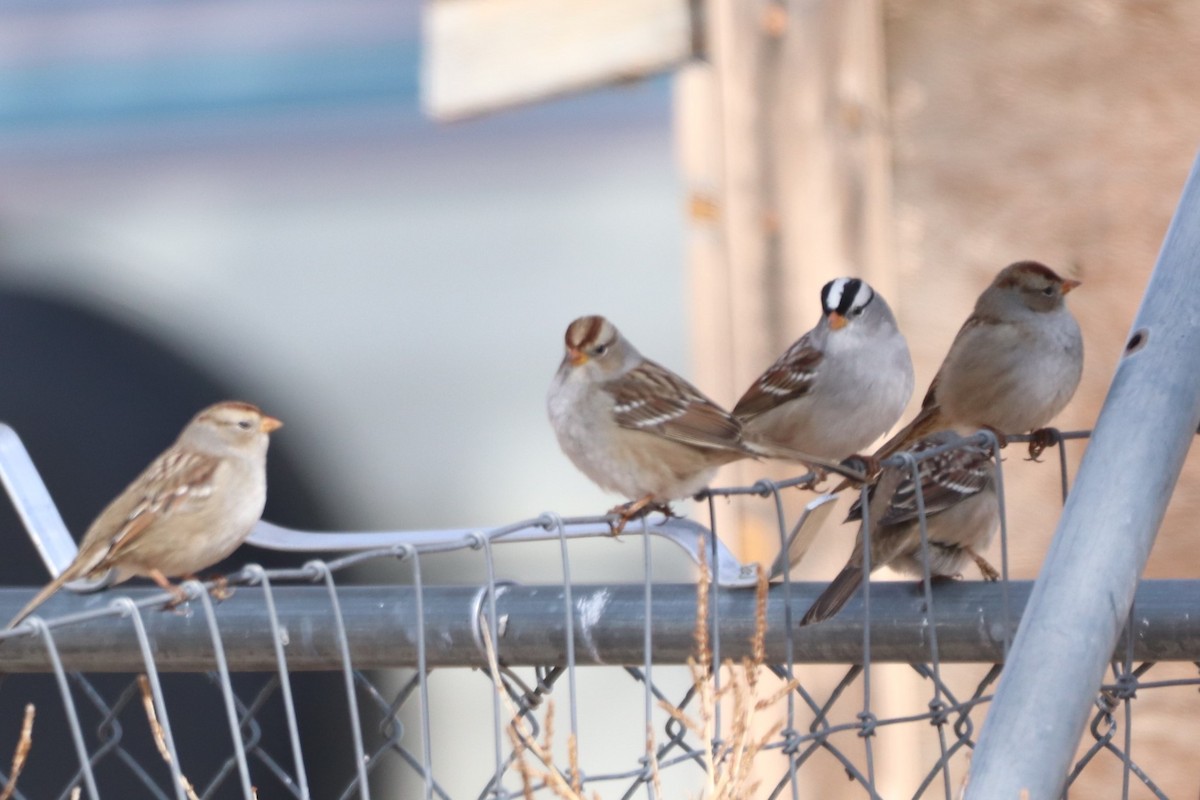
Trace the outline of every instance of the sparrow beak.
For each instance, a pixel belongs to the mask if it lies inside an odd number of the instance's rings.
[[[1065,295],[1074,289],[1080,286],[1081,282],[1077,280],[1065,279],[1062,283],[1062,294]]]
[[[834,330],[838,330],[844,327],[847,323],[847,318],[841,314],[835,311],[828,313],[830,328]]]
[[[283,422],[276,418],[268,416],[264,416],[260,423],[260,431],[268,434],[282,427],[283,427]]]
[[[567,347],[567,358],[572,366],[576,367],[580,366],[588,361],[588,355],[583,351],[574,347]]]

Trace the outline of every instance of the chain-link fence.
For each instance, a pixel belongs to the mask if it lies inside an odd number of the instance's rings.
[[[821,496],[793,515],[784,511],[809,475],[794,480],[712,491],[696,512],[708,511],[710,526],[658,517],[632,523],[618,540],[608,535],[607,518],[565,519],[549,515],[492,530],[328,535],[347,554],[289,569],[246,568],[231,578],[232,597],[216,600],[196,582],[183,609],[161,610],[166,594],[136,588],[82,595],[60,594],[20,630],[0,635],[0,752],[17,754],[3,774],[4,797],[341,797],[345,798],[682,797],[956,797],[1031,585],[1008,580],[1007,527],[1000,530],[1000,581],[873,581],[832,620],[801,628],[796,623],[824,585],[782,580],[769,588],[721,544],[719,504],[738,494],[775,517],[780,547],[826,519],[833,504]],[[1186,599],[1197,595],[1194,582],[1144,583],[1080,754],[1071,781],[1091,770],[1115,771],[1113,797],[1167,796],[1138,757],[1134,700],[1148,694],[1176,695],[1195,705],[1200,634]],[[26,522],[53,520],[52,510],[28,501],[41,496],[11,436],[1,468]],[[619,547],[626,579],[599,584],[573,580],[583,562]],[[312,535],[262,525],[253,541],[285,549],[313,547]],[[28,590],[0,590],[0,613],[11,614],[28,598]],[[1062,445],[1083,434],[1058,439],[1058,465],[1040,466],[1068,485]],[[695,561],[696,582],[663,581]],[[1003,511],[1003,463],[1018,447],[996,453]],[[990,433],[963,440],[976,447],[995,445]],[[430,580],[449,572],[480,580]]]

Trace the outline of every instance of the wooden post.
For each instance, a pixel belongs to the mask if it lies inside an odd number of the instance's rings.
[[[881,5],[878,0],[824,0],[802,4],[740,0],[707,0],[705,59],[678,72],[676,132],[691,224],[689,246],[694,374],[698,384],[720,402],[733,404],[756,376],[819,318],[819,287],[834,277],[856,274],[872,283],[899,313],[892,226],[891,169]],[[719,535],[744,560],[770,564],[780,549],[776,520],[763,503],[717,505]],[[829,579],[848,553],[848,541],[826,529],[798,573],[808,579]],[[717,479],[722,484],[746,484],[765,476],[793,476],[795,467],[744,462],[727,468]],[[820,788],[823,797],[838,797],[837,786],[848,786],[835,764],[807,765],[800,785]],[[872,684],[896,689],[895,697],[910,696],[912,678],[890,669]],[[886,758],[889,764],[916,764],[912,749],[900,742]],[[790,490],[784,495],[789,518],[794,519],[809,494]],[[889,770],[886,786],[910,784],[913,778],[903,767]],[[886,712],[886,692],[874,706]]]
[[[896,306],[889,150],[881,10],[878,0],[831,0],[802,4],[709,0],[705,7],[706,61],[685,67],[677,77],[677,137],[692,227],[689,248],[693,316],[694,372],[699,385],[723,403],[734,403],[751,380],[819,317],[819,287],[837,275],[864,276]],[[778,549],[774,520],[757,521],[732,509],[721,530],[741,530],[740,542],[726,538],[745,560],[769,561]],[[731,467],[721,478],[728,482],[747,482],[765,474],[762,464]],[[782,466],[774,475],[795,474]]]

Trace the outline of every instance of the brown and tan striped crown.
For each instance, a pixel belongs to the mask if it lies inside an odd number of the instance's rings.
[[[567,349],[580,352],[587,351],[599,344],[610,344],[617,339],[617,330],[607,319],[598,315],[579,317],[569,325],[565,334],[565,344]]]
[[[282,427],[283,423],[279,420],[264,413],[260,408],[253,404],[241,401],[225,401],[208,406],[197,414],[193,419],[191,424],[203,422],[215,422],[219,424],[232,424],[236,421],[241,427],[246,428],[245,422],[250,422],[247,417],[257,421],[256,429],[269,433]]]
[[[1064,279],[1053,270],[1042,263],[1030,260],[1014,262],[1001,270],[994,281],[995,286],[1012,287],[1025,284],[1031,276],[1036,276],[1052,283],[1066,283]]]

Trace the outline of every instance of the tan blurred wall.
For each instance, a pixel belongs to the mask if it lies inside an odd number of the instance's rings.
[[[1064,428],[1089,428],[1095,420],[1184,181],[1200,143],[1200,4],[1184,0],[1151,2],[1100,0],[990,2],[983,0],[893,0],[885,5],[889,97],[892,111],[895,202],[901,279],[898,303],[921,378],[928,380],[975,294],[999,265],[1020,258],[1037,258],[1085,282],[1069,299],[1084,332],[1087,362],[1080,390],[1057,424]],[[1185,743],[1200,734],[1200,704],[1193,692],[1143,691],[1135,704],[1135,757],[1169,797],[1196,797],[1200,764]],[[1059,514],[1051,464],[1031,465],[1011,454],[1007,464],[1011,566],[1016,577],[1035,577]],[[1200,487],[1200,465],[1193,457],[1186,466],[1147,568],[1146,577],[1196,578],[1200,568],[1193,532]],[[1071,793],[1083,797],[1119,797],[1119,761],[1101,757]],[[1194,668],[1156,668],[1149,679],[1194,674]],[[1070,448],[1073,474],[1083,447]]]
[[[1037,258],[1085,282],[1068,300],[1081,323],[1086,343],[1086,372],[1075,399],[1057,423],[1064,428],[1089,427],[1095,419],[1187,172],[1200,144],[1200,106],[1195,101],[1200,73],[1200,4],[1184,2],[984,2],[895,0],[886,5],[889,94],[892,106],[896,214],[899,248],[901,317],[923,379],[929,378],[976,293],[1000,265],[1019,258]],[[1013,567],[1020,575],[1034,575],[1041,561],[1049,521],[1042,507],[1053,505],[1055,491],[1042,469],[1011,462],[1015,468],[1011,517],[1014,524]],[[1151,561],[1150,576],[1194,577],[1198,561],[1179,527],[1193,503],[1199,471],[1189,468]]]
[[[787,320],[765,320],[756,340],[728,356],[752,365],[713,371],[703,346],[697,351],[697,375],[713,378],[708,387],[723,402],[733,402],[741,388],[728,374],[756,373],[772,358],[761,339],[780,347],[811,326],[818,315],[814,286],[843,271],[887,269],[882,281],[910,343],[918,372],[914,408],[978,293],[1001,266],[1032,257],[1084,282],[1068,299],[1085,332],[1086,362],[1082,386],[1057,424],[1066,430],[1092,426],[1186,175],[1200,144],[1200,3],[1102,0],[891,0],[881,3],[847,0],[859,13],[872,7],[881,25],[885,106],[857,127],[835,118],[819,135],[848,140],[849,162],[830,166],[851,183],[860,181],[862,165],[852,143],[882,130],[891,160],[881,184],[892,214],[891,251],[864,265],[847,257],[855,247],[831,248],[825,261],[800,252],[781,266],[805,292],[789,294]],[[1135,756],[1168,796],[1196,797],[1200,765],[1185,744],[1200,735],[1200,703],[1194,692],[1144,691],[1136,703]],[[1054,456],[1034,465],[1010,449],[1006,464],[1011,574],[1022,579],[1036,576],[1058,517],[1060,502]],[[1200,464],[1188,462],[1147,569],[1147,577],[1197,577],[1200,568],[1190,524],[1197,510]],[[804,579],[829,579],[845,556],[854,532],[825,530],[797,575]],[[1071,796],[1119,797],[1119,761],[1108,756],[1088,771]],[[829,237],[829,226],[854,227],[843,217],[784,215],[780,236],[796,240]],[[884,785],[908,786],[913,748],[900,743],[880,756]],[[830,116],[845,116],[847,54],[827,58]],[[745,557],[771,557],[770,522],[742,516]],[[703,302],[713,294],[711,265],[692,272],[700,304],[694,322],[700,344],[711,327]],[[828,32],[842,47],[874,46],[869,13],[854,34],[835,27]],[[821,796],[860,796],[831,763]],[[827,25],[839,16],[805,13],[809,24]],[[1076,471],[1083,445],[1068,447],[1071,474]],[[900,677],[883,691],[902,694],[912,682]],[[1195,673],[1182,668],[1158,668],[1150,677]],[[791,38],[813,37],[793,28],[783,33],[785,52]],[[719,236],[702,219],[694,236]],[[999,564],[998,542],[988,556]],[[741,469],[730,480],[753,476]],[[829,202],[844,201],[831,189]],[[922,764],[937,757],[927,749]],[[802,132],[794,146],[809,142]]]

